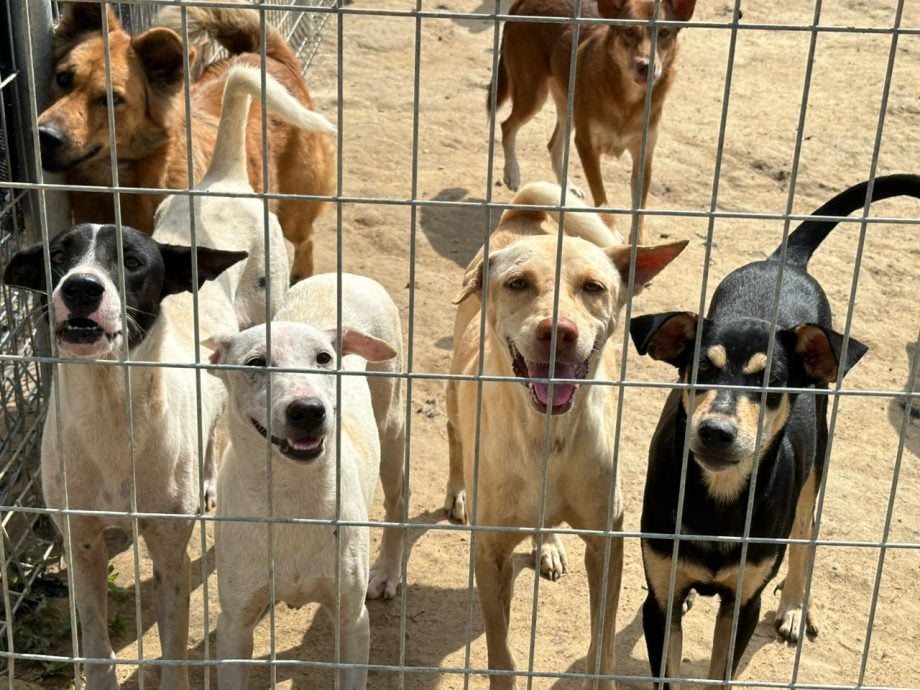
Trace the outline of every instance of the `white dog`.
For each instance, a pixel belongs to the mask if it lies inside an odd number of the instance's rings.
[[[238,330],[238,312],[246,318],[265,319],[265,290],[258,277],[265,275],[261,203],[251,199],[205,199],[194,202],[199,250],[191,252],[189,198],[175,195],[164,201],[153,238],[126,226],[120,239],[115,226],[77,225],[54,238],[48,247],[52,269],[50,306],[59,355],[66,358],[116,360],[126,356],[135,361],[188,364],[197,361],[192,290],[196,289],[201,337]],[[42,480],[47,507],[124,512],[131,510],[133,492],[139,512],[194,515],[200,510],[198,420],[205,445],[204,507],[214,503],[213,473],[217,422],[227,400],[223,387],[211,377],[202,377],[199,390],[194,368],[134,367],[128,379],[121,367],[84,363],[59,366],[49,409],[42,441]],[[109,527],[131,531],[130,520],[107,515],[54,517],[64,536],[73,572],[85,657],[101,661],[87,663],[86,683],[93,688],[118,688],[106,618],[107,556],[103,534]],[[183,661],[187,654],[190,578],[186,549],[194,521],[141,519],[137,525],[153,560],[156,615],[164,658]],[[241,133],[248,113],[249,95],[260,86],[258,70],[236,68],[228,79],[214,160],[200,188],[218,191],[246,191],[245,156]],[[4,279],[8,284],[45,292],[47,286],[41,244],[18,253],[6,268]],[[268,105],[302,126],[329,131],[331,124],[304,108],[269,78]],[[271,274],[286,276],[286,254],[277,221],[272,223]],[[166,664],[161,672],[161,689],[188,689],[187,668]],[[272,299],[280,301],[286,286],[286,278],[272,286]]]
[[[271,493],[272,517],[366,522],[376,483],[383,438],[383,481],[387,499],[387,519],[402,520],[402,460],[404,431],[399,378],[342,375],[337,398],[336,368],[353,373],[368,370],[395,373],[401,368],[399,314],[383,287],[368,278],[342,274],[343,299],[341,340],[342,358],[336,356],[336,275],[328,274],[307,279],[292,287],[271,326],[271,347],[267,347],[265,326],[256,326],[233,336],[211,339],[212,363],[246,365],[250,369],[217,371],[229,390],[229,422],[231,443],[221,463],[218,516],[269,517],[269,489]],[[369,532],[367,526],[295,524],[272,524],[270,541],[267,522],[218,521],[215,532],[220,608],[217,636],[218,656],[223,659],[249,659],[253,654],[253,629],[271,604],[269,592],[268,543],[273,553],[275,598],[296,607],[315,600],[331,612],[341,631],[341,663],[364,664],[368,663],[369,621],[364,599],[368,591]],[[395,591],[400,576],[401,552],[397,535],[388,532],[371,583],[377,594]],[[248,664],[220,666],[219,679],[221,690],[246,687]],[[365,688],[366,669],[343,669],[339,674],[341,689]],[[340,607],[336,613],[336,531],[339,535]],[[272,367],[315,371],[266,373],[262,368],[270,361]],[[340,443],[337,448],[336,424],[340,425]],[[270,447],[271,483],[267,471]]]

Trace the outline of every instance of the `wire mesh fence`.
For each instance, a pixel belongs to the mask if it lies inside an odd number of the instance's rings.
[[[648,205],[640,210],[627,183],[627,160],[604,163],[605,209],[626,238],[636,218],[644,218],[645,245],[689,238],[689,248],[640,293],[631,289],[608,343],[610,365],[597,380],[586,380],[552,354],[546,370],[530,367],[492,371],[486,355],[498,350],[482,336],[473,344],[481,365],[459,371],[450,364],[458,338],[451,305],[477,252],[486,244],[481,301],[493,308],[494,247],[485,242],[505,213],[524,202],[509,190],[498,70],[502,31],[523,21],[510,4],[458,2],[430,5],[398,1],[317,6],[254,4],[300,56],[317,110],[335,122],[335,182],[328,210],[316,223],[315,270],[366,275],[382,283],[399,308],[404,335],[400,407],[406,439],[398,454],[404,480],[383,506],[380,489],[364,518],[345,513],[353,497],[342,482],[343,450],[327,460],[337,469],[330,516],[290,514],[270,499],[267,515],[233,514],[208,512],[144,508],[144,484],[131,483],[127,510],[80,502],[48,509],[40,494],[38,451],[46,405],[57,405],[59,418],[73,402],[60,392],[46,401],[47,375],[88,365],[47,356],[33,293],[3,287],[2,393],[5,411],[0,486],[4,518],[4,654],[10,679],[64,688],[107,661],[87,648],[78,624],[72,565],[57,552],[59,535],[48,516],[74,524],[89,516],[115,522],[137,543],[109,539],[108,622],[119,684],[151,686],[180,663],[162,655],[154,607],[159,582],[142,535],[152,521],[196,528],[189,544],[192,583],[188,669],[192,687],[216,686],[220,656],[218,579],[229,570],[215,559],[214,533],[222,523],[268,525],[251,546],[274,600],[255,632],[250,687],[350,687],[336,669],[365,668],[369,687],[494,687],[510,673],[494,654],[494,619],[481,612],[483,543],[522,542],[511,559],[513,595],[504,614],[519,687],[577,687],[588,676],[646,688],[662,676],[679,677],[685,685],[728,686],[724,668],[709,669],[713,647],[731,658],[736,641],[722,649],[710,632],[719,604],[698,596],[675,634],[679,609],[668,610],[664,645],[683,665],[650,667],[642,629],[650,559],[640,544],[661,533],[640,523],[650,442],[669,389],[685,390],[691,405],[713,388],[694,364],[677,384],[673,370],[638,357],[628,336],[631,317],[674,310],[705,314],[715,287],[731,270],[769,255],[814,208],[853,183],[895,172],[915,172],[919,15],[907,2],[779,3],[772,7],[698,6],[689,22],[663,18],[678,2],[649,4],[657,20],[600,19],[575,2],[576,19],[527,18],[544,26],[566,22],[577,39],[604,28],[658,26],[646,75],[654,74],[661,29],[679,29],[680,55],[656,139],[652,89],[641,90],[635,150],[615,141],[601,142],[610,153],[625,148],[650,170],[649,149],[657,149]],[[757,534],[753,499],[741,508],[741,531],[668,534],[668,550],[702,542],[748,566],[762,544],[807,545],[804,602],[821,616],[817,639],[777,643],[774,587],[787,566],[766,586],[754,633],[734,672],[736,687],[910,688],[920,670],[910,645],[920,631],[912,583],[920,566],[918,510],[917,348],[916,200],[860,205],[821,245],[810,268],[828,293],[837,332],[869,345],[869,354],[826,394],[831,429],[826,474],[817,487],[816,527],[788,538]],[[288,527],[318,528],[333,525],[337,568],[327,608],[339,612],[349,597],[342,547],[351,528],[369,527],[371,564],[392,526],[401,545],[394,601],[370,602],[370,653],[366,660],[349,658],[348,628],[322,618],[315,605],[288,611],[310,597],[289,594],[289,546],[273,538]],[[29,169],[28,154],[39,147],[12,88],[34,65],[3,64],[3,264],[30,242],[62,231],[42,220],[42,193],[87,190]],[[517,136],[521,182],[551,179],[589,189],[578,133],[578,50],[572,48],[564,70],[571,89],[553,93],[564,134],[548,157],[543,143],[556,121],[548,105]],[[559,507],[565,424],[597,390],[605,390],[609,463],[570,489],[585,506],[596,493],[605,497],[590,517]],[[458,420],[444,385],[470,385],[473,459],[462,523],[456,492],[442,493],[448,474],[447,417]],[[156,369],[191,372],[201,401],[216,371],[230,381],[241,361],[210,363],[204,349],[188,362],[113,359],[99,371],[117,371],[120,387]],[[592,587],[608,588],[623,565],[619,604],[600,615],[616,616],[616,635],[601,633],[590,622],[592,559],[603,561]],[[550,399],[573,394],[574,408],[562,415],[537,414],[531,407],[489,410],[498,390]],[[523,429],[534,455],[496,483],[494,441]],[[259,228],[270,239],[269,217],[291,194],[274,187],[262,194],[222,190],[228,206],[251,197],[262,203]],[[192,243],[220,241],[199,211],[216,192],[176,185],[201,207],[188,215]],[[99,189],[123,201],[162,190],[129,180],[121,165]],[[155,24],[157,3],[119,4],[121,23],[134,35]],[[763,411],[754,423],[757,451],[769,442],[769,393],[761,379],[746,386]],[[574,190],[546,207],[570,230],[587,211]],[[109,56],[103,67],[109,124],[119,128],[117,66]],[[290,468],[267,439],[253,461],[284,482]],[[551,350],[556,353],[568,298],[558,289],[550,297]],[[565,281],[569,241],[557,235],[546,280]],[[695,510],[686,479],[695,462],[684,449],[675,514]],[[276,363],[269,346],[269,399],[302,364]],[[198,409],[194,462],[204,475],[209,437]],[[201,339],[211,325],[200,290],[188,305]],[[348,325],[347,280],[336,280],[336,322]],[[590,656],[589,644],[617,648],[612,669]],[[670,559],[664,581],[673,598],[685,573]],[[728,599],[731,640],[743,618],[740,599]],[[144,399],[127,402],[130,434],[144,434],[135,407]],[[639,281],[639,250],[627,257],[625,281]],[[489,310],[475,316],[482,334],[496,328]],[[150,459],[132,444],[132,475]],[[335,399],[356,376],[337,371]],[[550,583],[562,569],[559,540],[568,552],[565,578]],[[192,111],[187,78],[178,107]],[[487,98],[498,116],[491,122],[481,111]],[[388,510],[395,494],[405,502],[395,515]],[[814,395],[786,380],[786,392]],[[801,616],[793,621],[803,639],[808,627]],[[262,279],[272,282],[268,254]]]

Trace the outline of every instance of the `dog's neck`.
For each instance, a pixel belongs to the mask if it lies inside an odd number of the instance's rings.
[[[91,414],[108,426],[122,425],[127,411],[127,392],[130,386],[133,416],[149,417],[150,410],[158,409],[164,392],[163,379],[163,368],[147,366],[125,368],[114,363],[119,360],[119,353],[113,353],[104,358],[112,363],[102,364],[85,363],[75,360],[73,364],[66,363],[58,366],[55,384],[63,400],[78,401],[81,415]],[[130,351],[127,359],[146,362],[159,361],[166,336],[164,320],[161,315],[156,320],[144,340]]]

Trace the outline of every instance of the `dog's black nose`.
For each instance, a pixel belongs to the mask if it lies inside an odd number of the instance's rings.
[[[65,134],[53,124],[43,124],[38,129],[42,161],[46,168],[58,165],[60,154],[68,142]]]
[[[701,441],[707,446],[716,449],[723,449],[731,445],[734,441],[737,435],[737,428],[734,423],[726,419],[709,419],[702,423],[698,430],[698,434]]]
[[[64,304],[73,312],[79,315],[87,315],[96,310],[101,302],[105,288],[101,281],[95,276],[90,274],[74,274],[67,278],[61,286],[61,291]]]
[[[304,429],[313,429],[324,422],[326,414],[325,408],[322,402],[316,398],[303,398],[294,401],[289,404],[286,410],[286,417],[289,424],[295,428]]]

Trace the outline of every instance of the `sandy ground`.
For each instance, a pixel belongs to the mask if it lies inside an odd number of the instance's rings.
[[[845,381],[845,389],[888,393],[840,398],[820,537],[849,544],[819,547],[811,597],[821,635],[798,648],[780,644],[771,627],[777,598],[766,588],[760,621],[737,676],[747,682],[918,687],[920,607],[915,588],[920,571],[920,425],[908,426],[898,453],[904,413],[893,397],[909,377],[908,347],[917,340],[920,320],[917,225],[872,224],[861,240],[858,224],[842,224],[816,254],[811,268],[828,292],[841,331],[853,295],[852,333],[871,349]],[[415,372],[446,373],[449,366],[453,310],[450,304],[465,265],[482,242],[490,220],[481,206],[410,207],[386,202],[416,199],[453,201],[508,200],[511,194],[501,184],[500,146],[492,160],[483,103],[491,72],[494,22],[350,15],[344,21],[343,101],[338,103],[336,21],[331,20],[308,79],[320,110],[337,120],[343,132],[342,171],[344,195],[385,201],[342,204],[344,269],[381,280],[403,310]],[[729,94],[724,94],[730,35],[725,29],[692,28],[682,32],[679,74],[662,118],[649,206],[657,211],[708,211],[718,182],[718,211],[782,213],[786,207],[811,33],[788,30],[739,32]],[[370,688],[464,688],[463,668],[486,666],[485,641],[475,593],[470,590],[469,532],[428,528],[447,525],[442,507],[447,461],[443,383],[418,379],[411,388],[411,556],[402,599],[371,603],[371,664],[406,665],[405,673],[371,671]],[[793,211],[806,214],[835,192],[866,177],[871,168],[891,39],[888,33],[822,33],[817,41]],[[580,672],[588,642],[588,598],[580,541],[568,536],[570,573],[557,583],[540,581],[532,667],[537,673]],[[900,35],[878,160],[878,173],[916,171],[920,101],[920,35]],[[661,214],[647,222],[648,241],[689,238],[686,252],[632,306],[639,313],[677,309],[698,311],[709,220]],[[638,530],[647,448],[665,392],[633,389],[625,392],[620,453],[627,530]],[[772,252],[782,235],[781,221],[718,219],[712,225],[706,296],[729,270]],[[645,595],[638,540],[628,539],[617,628],[618,674],[645,675],[648,671],[639,610]],[[333,625],[313,607],[291,610],[281,604],[275,613],[275,647],[278,659],[330,661],[333,654]],[[203,659],[218,609],[211,543],[203,569],[198,532],[190,545],[194,563],[192,657]],[[528,667],[534,576],[527,547],[520,546],[510,638],[521,669]],[[842,0],[827,4],[820,23],[829,26],[891,27],[896,0]],[[706,672],[715,608],[713,600],[700,600],[685,620],[684,672],[701,677]],[[524,181],[553,178],[545,146],[554,118],[549,108],[520,132],[519,147]],[[744,25],[799,24],[811,21],[813,3],[779,0],[744,6]],[[333,675],[325,669],[285,665],[275,669],[278,688],[333,688]],[[611,203],[628,205],[628,161],[607,160],[604,175]],[[320,221],[317,267],[336,270],[335,212]],[[133,597],[121,596],[118,608],[128,623],[117,639],[119,657],[132,658],[137,654]],[[629,349],[627,379],[672,381],[669,367],[642,359]],[[894,200],[872,207],[882,217],[919,218],[918,202]],[[732,6],[719,0],[700,3],[695,20],[728,21]],[[492,2],[443,0],[424,9],[463,12],[489,11]],[[159,654],[148,601],[144,600],[144,656]],[[412,2],[358,0],[351,8],[412,10]],[[419,85],[417,179],[412,180],[415,77]],[[126,553],[115,560],[121,586],[133,587],[131,559]],[[715,179],[721,110],[729,97],[720,175]],[[257,630],[256,657],[269,658],[269,620]],[[907,2],[901,26],[920,27],[920,5]],[[578,688],[577,681],[537,678],[534,688]],[[271,677],[265,668],[254,671],[252,687],[268,687]],[[208,624],[202,615],[202,573],[207,573]],[[573,182],[587,188],[577,160],[569,166]],[[136,668],[123,668],[127,688],[137,685]],[[415,73],[416,35],[420,38],[420,74]],[[623,681],[620,688],[646,688],[647,683]],[[471,687],[486,687],[484,677],[472,675]],[[373,516],[383,518],[380,491]],[[202,673],[195,670],[193,686],[203,687]],[[141,590],[149,593],[150,577],[145,573]],[[622,348],[622,331],[611,346]]]

